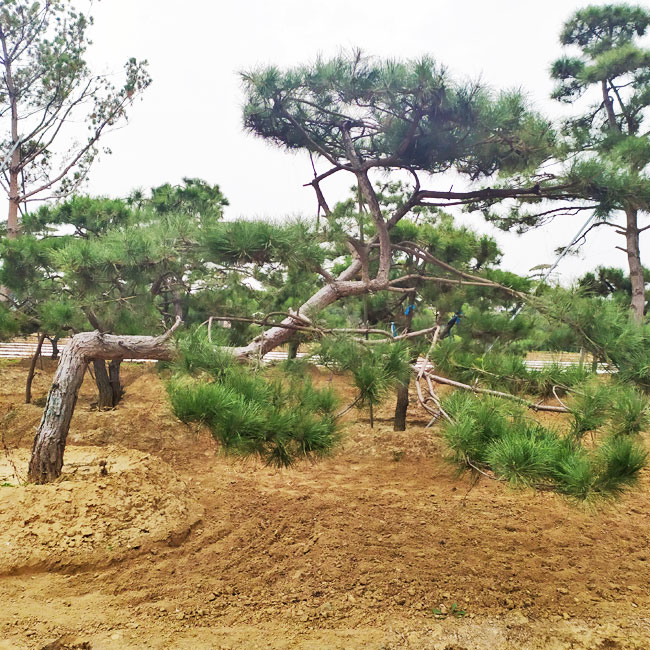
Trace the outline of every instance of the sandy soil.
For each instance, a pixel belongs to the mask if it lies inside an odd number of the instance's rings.
[[[616,503],[584,508],[554,495],[512,490],[496,482],[458,477],[446,460],[436,430],[424,429],[426,418],[415,410],[408,432],[394,434],[390,425],[391,404],[380,410],[378,426],[370,430],[365,413],[351,413],[344,444],[331,458],[281,471],[223,457],[206,431],[182,426],[169,411],[160,379],[151,367],[126,367],[127,396],[118,409],[106,413],[93,410],[93,384],[85,382],[73,422],[62,480],[53,486],[19,486],[14,469],[24,473],[30,441],[41,414],[40,406],[21,404],[26,368],[19,363],[0,366],[0,424],[5,451],[0,454],[0,486],[0,520],[0,649],[245,648],[373,649],[576,648],[650,648],[650,504],[647,473],[638,489]],[[52,370],[46,366],[36,377],[35,397],[44,396]],[[108,475],[101,475],[99,460],[107,460]]]

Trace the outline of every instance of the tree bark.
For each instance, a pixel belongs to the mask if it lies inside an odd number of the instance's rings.
[[[639,231],[637,219],[637,211],[633,209],[626,209],[626,249],[628,261],[631,285],[631,308],[634,320],[640,324],[643,320],[645,305],[645,284],[642,264],[640,254],[640,244]]]
[[[48,396],[42,419],[34,440],[28,474],[29,480],[38,483],[46,483],[60,477],[66,440],[78,395],[88,363],[94,359],[114,360],[139,359],[171,360],[175,355],[175,348],[169,341],[170,334],[181,324],[179,319],[176,323],[166,334],[158,337],[144,336],[120,336],[103,334],[98,331],[81,333],[74,336],[64,349]]]
[[[299,347],[299,341],[295,338],[289,340],[288,347],[288,359],[296,359]]]
[[[30,366],[26,383],[25,403],[30,404],[32,396],[31,389],[35,372],[36,364],[41,355],[42,347],[46,334],[42,331],[39,335],[37,347],[35,352],[31,360]]]
[[[105,409],[109,409],[114,406],[113,391],[104,359],[93,359],[93,366],[95,377],[95,381],[98,391],[98,402],[97,406],[100,410]]]
[[[124,394],[124,390],[121,383],[120,372],[121,360],[116,359],[112,359],[109,364],[108,371],[110,384],[112,389],[113,399],[113,406],[117,406],[120,402]]]
[[[396,391],[397,397],[394,418],[394,431],[406,431],[406,419],[409,402],[409,381],[404,384],[398,384]],[[406,314],[405,333],[410,333],[412,329],[412,323],[414,315],[415,303],[415,293],[411,298],[411,302]],[[417,353],[410,358],[413,365],[417,360]]]
[[[120,360],[111,360],[107,367],[104,359],[93,359],[93,365],[95,376],[95,380],[98,390],[98,409],[107,409],[114,408],[120,402],[124,392],[121,385],[120,374]]]
[[[399,384],[396,391],[397,397],[394,419],[394,431],[406,431],[406,419],[409,402],[409,383],[404,384]]]
[[[339,299],[342,294],[335,287],[336,283],[348,281],[357,276],[361,269],[361,262],[357,259],[339,276],[334,284],[328,284],[324,286],[305,302],[298,310],[299,318],[290,316],[283,320],[281,324],[288,325],[303,324],[312,316]],[[294,332],[290,329],[273,327],[254,339],[247,346],[234,349],[234,355],[240,358],[250,358],[258,355],[262,356],[290,339]],[[350,283],[355,285],[362,283]]]
[[[53,360],[57,360],[58,358],[59,353],[58,344],[59,338],[60,337],[57,336],[50,338],[52,349],[51,359]]]

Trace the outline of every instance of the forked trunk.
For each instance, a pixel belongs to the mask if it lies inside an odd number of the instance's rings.
[[[164,335],[159,337],[143,336],[120,336],[104,334],[97,331],[81,333],[74,336],[63,350],[46,403],[42,419],[34,440],[28,474],[29,480],[38,483],[43,483],[54,480],[60,476],[63,463],[63,454],[72,416],[87,365],[93,359],[115,360],[120,361],[126,358],[141,359],[171,360],[175,355],[175,348],[167,339],[181,322],[177,321],[176,325]]]
[[[121,385],[120,374],[120,367],[121,361],[117,360],[111,360],[108,367],[103,359],[93,359],[93,367],[95,375],[95,380],[98,390],[98,410],[114,408],[120,402],[124,392]]]

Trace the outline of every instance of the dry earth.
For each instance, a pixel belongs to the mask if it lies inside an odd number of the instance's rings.
[[[92,410],[93,386],[85,382],[71,430],[63,480],[51,486],[17,486],[42,409],[23,402],[24,364],[6,363],[0,368],[0,413],[4,451],[0,459],[0,649],[246,648],[371,649],[617,649],[650,647],[650,506],[648,473],[637,490],[616,503],[584,508],[553,495],[511,490],[499,483],[460,478],[446,461],[436,430],[425,429],[426,418],[415,410],[409,431],[395,434],[390,427],[390,405],[380,411],[378,427],[371,431],[365,413],[351,413],[343,446],[331,458],[283,471],[222,457],[207,432],[182,426],[168,410],[163,384],[152,367],[127,366],[127,395],[118,409],[107,412]],[[36,377],[35,397],[44,396],[53,369],[47,365]],[[100,460],[106,460],[107,475],[101,473]],[[434,617],[433,607],[448,614]],[[466,615],[453,616],[454,605]]]

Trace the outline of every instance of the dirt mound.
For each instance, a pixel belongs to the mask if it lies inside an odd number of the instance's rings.
[[[164,461],[141,452],[115,447],[69,447],[66,451],[64,474],[58,483],[41,486],[33,485],[17,486],[16,468],[25,468],[28,455],[22,450],[0,459],[0,497],[2,504],[0,511],[0,575],[38,569],[60,569],[87,565],[104,566],[131,553],[162,543],[172,545],[180,544],[203,515],[203,508],[196,502],[187,486]],[[105,469],[99,462],[106,461]]]
[[[92,380],[85,381],[71,426],[62,482],[47,487],[0,487],[0,575],[0,650],[162,649],[371,650],[606,650],[650,648],[650,471],[643,471],[640,485],[614,503],[576,505],[554,494],[511,490],[501,482],[457,476],[455,467],[444,461],[445,450],[438,427],[425,428],[430,419],[413,403],[406,432],[391,431],[392,399],[375,410],[375,429],[370,428],[366,409],[347,413],[343,442],[330,457],[277,472],[251,459],[244,462],[222,456],[206,429],[187,428],[172,416],[161,377],[153,368],[128,364],[124,369],[126,398],[114,411],[100,412],[91,406],[96,397]],[[30,443],[42,409],[22,404],[26,368],[0,366],[0,431],[20,472],[26,469]],[[355,390],[338,377],[331,378],[344,406],[354,400]],[[1,451],[0,482],[16,482]],[[49,368],[37,375],[38,391],[46,391]],[[317,385],[330,384],[329,373],[313,373]],[[107,459],[108,476],[100,475],[100,459]],[[543,415],[551,426],[565,416]]]

